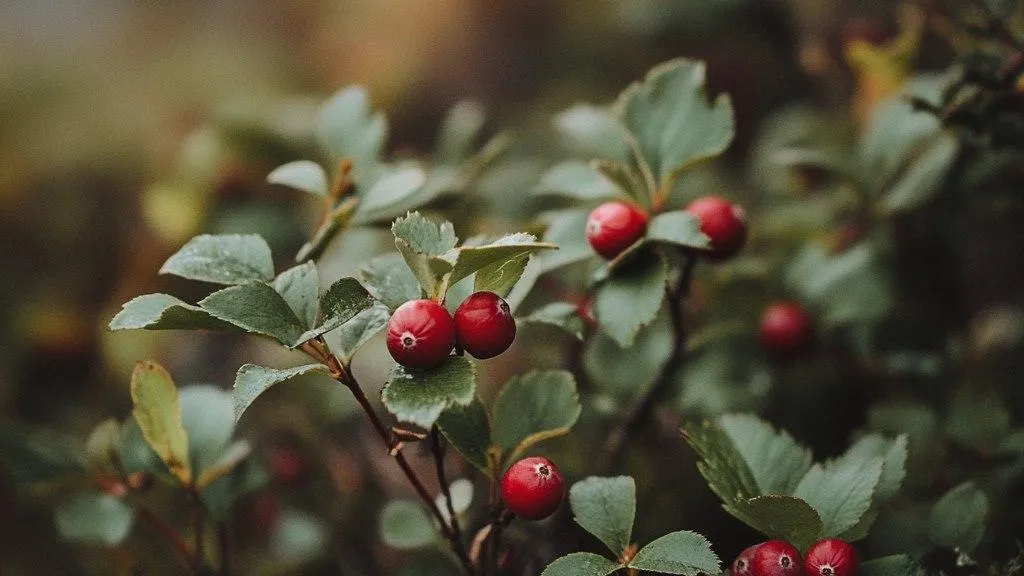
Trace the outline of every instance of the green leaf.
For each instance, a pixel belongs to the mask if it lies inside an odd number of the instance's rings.
[[[151,361],[137,363],[133,373],[131,383],[131,394],[134,406],[133,415],[140,428],[147,443],[167,466],[173,475],[184,485],[191,485],[192,477],[187,434],[183,424],[178,392],[173,380],[163,367]]]
[[[212,479],[204,478],[208,483],[203,486],[200,495],[204,505],[214,518],[221,521],[229,517],[234,506],[241,497],[261,489],[266,486],[270,479],[270,474],[264,466],[252,458],[247,458],[236,464],[231,470]],[[224,457],[237,456],[238,453],[227,452]],[[216,470],[216,465],[209,470]]]
[[[1000,395],[992,391],[976,390],[966,386],[960,388],[953,396],[946,420],[946,433],[953,442],[982,453],[990,453],[996,450],[1002,440],[1011,429],[1011,413]]]
[[[486,475],[491,476],[492,472],[488,455],[488,451],[491,446],[491,432],[487,412],[478,398],[466,406],[453,406],[443,411],[437,420],[436,424],[449,443],[470,463],[476,467]]]
[[[811,467],[794,491],[793,495],[806,501],[817,511],[822,523],[822,538],[836,537],[857,524],[868,511],[872,504],[874,493],[880,479],[883,463],[881,456],[867,459],[848,459],[831,462],[825,465],[817,464]]]
[[[313,329],[306,332],[299,337],[294,345],[298,345],[335,329],[352,319],[358,314],[372,307],[376,303],[366,289],[354,278],[349,277],[340,279],[331,285],[320,299],[319,307],[321,312],[322,318],[320,325]]]
[[[959,150],[959,141],[953,134],[944,133],[937,136],[910,164],[899,179],[895,182],[880,202],[883,213],[892,214],[912,210],[924,204],[937,193],[951,168]]]
[[[593,200],[621,198],[624,196],[617,184],[601,173],[595,170],[585,162],[579,161],[567,161],[554,166],[544,174],[535,189],[535,193],[539,195],[554,195],[583,200]]]
[[[710,542],[702,535],[689,531],[677,531],[665,535],[651,542],[638,551],[628,565],[630,568],[659,573],[695,576],[702,573],[712,575],[718,574],[720,570],[720,560],[711,548]]]
[[[786,272],[786,283],[806,302],[816,309],[822,310],[821,321],[827,325],[834,326],[863,321],[876,321],[887,316],[893,305],[891,281],[887,270],[873,247],[867,243],[862,243],[836,255],[828,255],[821,246],[811,245],[804,249],[792,262]]]
[[[492,242],[482,245],[464,246],[450,250],[438,258],[433,258],[432,263],[442,261],[451,265],[451,273],[447,284],[452,285],[474,273],[486,268],[492,270],[540,250],[558,249],[556,245],[537,241],[533,235],[525,233],[507,235]],[[433,269],[443,269],[444,265],[433,265]]]
[[[389,309],[394,310],[406,301],[421,298],[421,290],[416,278],[399,253],[389,253],[372,259],[362,265],[359,271],[360,277],[372,296],[387,305]]]
[[[500,261],[486,266],[477,271],[474,276],[473,291],[490,291],[502,297],[507,296],[513,289],[522,277],[533,255],[528,253],[504,261]]]
[[[541,253],[539,257],[542,271],[549,271],[564,266],[592,258],[595,254],[586,239],[585,232],[587,219],[589,214],[589,210],[567,210],[550,214],[550,223],[543,237],[543,241],[559,246],[558,250]]]
[[[570,502],[575,521],[583,528],[603,542],[617,557],[621,556],[631,541],[636,506],[635,495],[635,482],[631,477],[621,476],[619,477],[591,477],[575,483],[570,490]]]
[[[654,178],[653,185],[658,189],[668,192],[675,177],[686,168],[700,161],[717,155],[724,151],[733,138],[734,126],[732,107],[728,96],[722,94],[709,107],[705,87],[705,68],[704,63],[682,59],[676,59],[654,67],[647,75],[643,83],[635,83],[624,91],[616,104],[617,113],[634,138],[638,159],[648,167]]]
[[[545,568],[540,576],[607,576],[621,569],[620,565],[602,556],[586,552],[575,552],[559,558],[554,561]]]
[[[188,450],[192,469],[197,475],[217,462],[221,457],[231,440],[234,431],[233,404],[231,394],[216,387],[208,385],[193,385],[184,387],[179,391],[179,401],[182,417],[182,423],[188,439]]]
[[[199,306],[217,318],[248,332],[268,336],[287,346],[295,345],[304,332],[302,325],[286,301],[270,285],[260,282],[234,286],[215,292],[199,302]]]
[[[744,501],[760,494],[760,489],[750,469],[728,435],[720,427],[709,421],[700,424],[689,423],[684,426],[683,433],[685,440],[697,453],[701,460],[697,463],[698,469],[707,481],[710,489],[714,492],[728,505]]]
[[[450,108],[441,125],[435,150],[435,162],[440,165],[452,165],[459,164],[470,155],[486,121],[486,115],[484,107],[478,102],[473,100],[462,100]]]
[[[747,499],[741,499],[731,504],[724,504],[726,511],[769,538],[786,540],[801,550],[805,550],[822,537],[822,522],[816,511],[804,500],[791,496],[771,494]]]
[[[348,364],[359,349],[383,329],[387,324],[390,318],[390,310],[382,304],[378,303],[359,313],[349,321],[343,324],[337,329],[329,333],[326,337],[331,350],[342,359],[343,363]]]
[[[557,327],[572,335],[578,340],[583,340],[584,324],[578,313],[578,305],[566,302],[555,302],[542,306],[526,316],[517,318],[517,325],[530,324],[544,324]]]
[[[554,116],[553,125],[560,135],[563,143],[568,150],[577,156],[585,158],[602,158],[618,161],[628,160],[628,147],[625,130],[610,110],[587,104],[577,104]]]
[[[81,456],[82,450],[71,438],[48,433],[31,434],[20,428],[9,424],[0,424],[0,460],[13,481],[20,484],[47,482],[73,476],[85,475],[86,471],[86,463]]]
[[[298,160],[280,166],[272,171],[267,177],[267,183],[285,186],[325,198],[329,197],[330,187],[326,173],[320,165],[308,160]]]
[[[235,326],[220,319],[199,307],[188,304],[172,296],[164,294],[147,294],[135,298],[124,304],[122,308],[108,326],[111,331],[133,329],[164,330],[239,330]]]
[[[862,437],[839,458],[845,460],[861,461],[877,457],[883,458],[883,466],[878,485],[875,490],[875,501],[879,502],[892,498],[899,490],[906,473],[905,467],[907,456],[907,446],[908,438],[907,434],[902,434],[891,440],[877,434],[869,434]]]
[[[621,347],[626,348],[632,345],[640,329],[649,324],[656,318],[664,296],[667,277],[667,267],[661,258],[652,254],[640,257],[619,269],[615,276],[611,277],[598,288],[594,301],[594,311],[603,331],[613,338]]]
[[[387,118],[381,113],[373,113],[370,107],[368,95],[362,86],[349,86],[335,93],[321,108],[316,125],[317,136],[323,148],[335,158],[340,159],[347,158],[353,162],[353,176],[356,183],[363,186],[373,175],[374,170],[379,161],[388,131]]]
[[[721,416],[717,423],[730,439],[750,470],[759,488],[759,494],[791,494],[812,465],[813,461],[811,451],[798,443],[785,431],[778,432],[769,424],[752,415],[735,414]]]
[[[359,203],[359,198],[351,196],[343,199],[336,207],[332,208],[328,216],[320,225],[311,239],[302,246],[296,255],[295,261],[299,263],[320,258],[329,245],[341,230],[345,228],[353,217]]]
[[[234,421],[238,421],[244,412],[258,396],[274,385],[314,372],[330,373],[327,367],[321,364],[310,364],[287,369],[275,369],[252,364],[244,364],[237,372],[233,390]]]
[[[424,547],[432,543],[437,535],[431,520],[422,506],[415,502],[404,500],[392,500],[386,504],[380,514],[379,529],[381,540],[387,545],[397,549],[415,549]]]
[[[424,217],[417,212],[413,212],[404,217],[396,219],[392,226],[396,246],[422,288],[431,297],[438,297],[449,283],[448,279],[453,269],[453,263],[435,257],[454,249],[457,241],[452,224],[448,222],[438,224]]]
[[[415,208],[423,202],[415,201],[419,196],[419,192],[427,182],[427,175],[421,167],[413,163],[405,163],[395,166],[382,166],[374,180],[367,190],[361,193],[361,201],[352,220],[360,224],[386,222],[404,214],[410,209]]]
[[[88,461],[93,468],[107,473],[116,472],[120,446],[121,430],[119,422],[113,417],[102,422],[94,428],[87,440],[85,448]]]
[[[571,373],[561,370],[532,371],[512,378],[502,387],[492,406],[493,435],[494,443],[506,452],[506,460],[510,461],[522,454],[531,446],[541,441],[566,434],[579,417],[581,409],[575,381]]]
[[[873,177],[873,187],[878,190],[886,183],[894,179],[913,153],[938,134],[941,128],[941,122],[934,115],[928,112],[914,109],[913,105],[900,93],[875,106],[864,131],[865,135],[861,143],[862,172]]]
[[[674,211],[661,214],[653,218],[648,227],[646,239],[650,241],[663,242],[688,248],[705,249],[710,247],[710,240],[700,229],[700,221],[695,215],[684,211]]]
[[[602,392],[625,400],[640,397],[652,387],[671,355],[675,337],[667,313],[662,311],[652,323],[640,330],[632,346],[625,349],[604,332],[597,332],[586,339],[583,355],[583,365],[589,380]]]
[[[55,510],[56,527],[62,539],[73,542],[113,547],[123,542],[130,532],[134,516],[132,508],[118,497],[101,493],[84,492],[76,494],[61,502]]]
[[[217,480],[229,474],[250,457],[252,453],[252,445],[245,439],[228,444],[222,448],[218,457],[213,463],[203,469],[196,482],[197,487],[202,490]]]
[[[275,273],[270,248],[261,236],[251,235],[203,235],[195,237],[168,259],[160,269],[160,274],[171,274],[188,279],[220,284],[235,285],[256,281],[271,280]]]
[[[278,275],[273,282],[273,287],[290,307],[305,329],[312,329],[316,324],[318,313],[319,275],[315,265],[311,261],[294,267]]]
[[[122,467],[126,473],[147,472],[163,478],[174,479],[160,457],[147,442],[139,425],[135,418],[131,416],[124,421],[121,427],[119,454]]]
[[[386,408],[401,421],[415,424],[425,428],[431,427],[443,411],[452,406],[470,404],[475,397],[475,370],[473,364],[463,357],[451,356],[441,366],[425,371],[413,370],[397,365],[393,368],[382,391],[382,400]]]
[[[862,563],[859,568],[858,572],[858,576],[916,576],[919,572],[919,568],[916,562],[909,556],[905,554],[897,554],[873,559]]]
[[[984,537],[989,506],[987,496],[972,482],[968,481],[955,487],[942,496],[934,505],[928,519],[928,533],[930,541],[937,546],[959,550],[969,554],[978,546]]]
[[[330,531],[325,521],[309,513],[292,508],[286,508],[279,516],[271,532],[269,545],[270,561],[275,565],[295,567],[312,560],[323,554],[330,541]]]

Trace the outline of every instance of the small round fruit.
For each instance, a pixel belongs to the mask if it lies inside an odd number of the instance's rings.
[[[705,196],[695,200],[688,205],[686,210],[699,218],[701,231],[710,238],[711,247],[707,255],[714,260],[724,260],[734,255],[743,245],[746,239],[747,229],[745,212],[739,204],[734,204],[723,198],[715,196]]]
[[[512,343],[516,334],[516,324],[507,302],[493,292],[481,291],[471,295],[457,308],[454,319],[457,341],[467,353],[478,359],[488,359],[503,353]]]
[[[759,327],[759,338],[763,347],[771,353],[782,355],[788,355],[800,352],[807,348],[812,341],[813,329],[810,318],[803,308],[796,302],[775,302],[766,307],[761,316]]]
[[[418,369],[430,368],[439,364],[447,358],[455,344],[455,327],[452,318],[446,309],[435,301],[427,299],[420,299],[406,302],[397,308],[388,322],[387,347],[392,357],[400,364],[406,367]]]
[[[607,202],[596,207],[589,215],[586,226],[586,236],[589,243],[594,250],[605,259],[613,259],[645,234],[647,223],[647,214],[635,205],[624,202]]]
[[[509,510],[519,517],[530,520],[538,520],[550,517],[558,508],[564,496],[564,484],[562,476],[557,467],[548,458],[538,457],[527,457],[515,462],[503,476],[501,486],[503,498]]]
[[[751,573],[751,569],[754,553],[761,544],[759,543],[745,549],[737,556],[732,565],[731,576],[749,576]]]
[[[820,541],[812,546],[807,553],[805,561],[806,576],[853,576],[857,571],[859,562],[856,551],[849,543],[837,538],[832,538]]]
[[[781,540],[770,540],[761,544],[754,552],[751,565],[751,576],[803,576],[804,568],[798,551],[793,545]]]

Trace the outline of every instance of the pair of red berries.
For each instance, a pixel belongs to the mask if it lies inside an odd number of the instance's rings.
[[[517,461],[507,470],[502,479],[501,486],[503,499],[509,511],[522,518],[530,520],[539,520],[551,516],[558,508],[564,496],[564,483],[562,475],[553,462],[543,457],[527,457]]]
[[[732,566],[732,576],[852,576],[856,573],[859,563],[856,551],[849,543],[837,538],[832,538],[818,541],[807,552],[806,559],[802,561],[798,549],[783,540],[771,540],[747,548],[737,557]]]
[[[770,304],[762,313],[759,326],[759,339],[763,347],[769,352],[778,356],[790,356],[798,354],[809,347],[813,338],[813,326],[809,316],[799,303],[784,301]]]
[[[636,205],[624,202],[615,201],[602,204],[589,213],[586,228],[587,240],[597,253],[607,259],[613,259],[645,235],[648,222],[648,215]],[[701,231],[710,238],[710,249],[704,254],[715,260],[727,259],[736,253],[742,246],[746,238],[747,231],[745,213],[741,207],[717,196],[706,196],[693,201],[685,210],[699,217]]]
[[[507,302],[493,292],[481,291],[470,295],[457,309],[453,318],[443,306],[434,300],[422,299],[408,301],[397,308],[388,322],[387,347],[392,357],[403,366],[416,369],[427,369],[444,362],[457,342],[467,353],[478,359],[486,359],[499,355],[509,348],[515,338],[516,324]]]

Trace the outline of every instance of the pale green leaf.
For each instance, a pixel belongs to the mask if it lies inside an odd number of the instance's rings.
[[[349,86],[335,93],[321,108],[316,125],[316,131],[318,139],[327,152],[337,159],[347,158],[353,162],[353,176],[357,184],[363,185],[373,176],[374,170],[379,161],[388,131],[387,118],[381,113],[375,113],[371,110],[368,95],[362,86]]]
[[[700,229],[700,221],[695,215],[684,211],[674,211],[661,214],[653,218],[649,224],[646,237],[648,241],[662,242],[694,249],[705,249],[710,247],[710,240]]]
[[[951,169],[959,149],[959,142],[955,135],[944,133],[937,136],[910,164],[881,200],[881,207],[884,213],[891,214],[912,210],[926,203],[940,190],[944,180]]]
[[[425,371],[406,369],[398,364],[393,368],[382,391],[382,400],[386,408],[401,421],[408,422],[427,428],[433,425],[444,409],[457,405],[465,406],[471,403],[475,397],[475,370],[473,364],[464,357],[450,356],[441,366]]]
[[[390,253],[370,259],[362,265],[359,271],[360,277],[372,296],[386,305],[389,309],[394,310],[406,301],[421,298],[421,290],[416,278],[399,253]]]
[[[595,157],[624,162],[628,157],[628,148],[625,131],[611,110],[581,103],[573,106],[557,114],[553,120],[553,124],[566,148],[577,156],[589,159]]]
[[[274,289],[279,293],[295,314],[305,329],[312,329],[316,324],[318,313],[319,275],[315,265],[311,261],[296,266],[278,275],[273,282]]]
[[[195,475],[200,474],[219,460],[230,443],[234,431],[233,404],[231,394],[214,386],[206,385],[183,386],[179,393],[179,400],[182,416],[182,423],[188,438],[190,462]]]
[[[623,198],[623,193],[614,182],[601,173],[593,169],[588,163],[580,161],[567,161],[554,166],[544,174],[535,189],[535,194],[562,196],[583,200],[593,200]]]
[[[797,443],[786,431],[777,431],[769,424],[752,415],[740,414],[722,415],[717,422],[729,438],[748,466],[760,490],[759,494],[791,494],[812,465],[813,461],[811,450]]]
[[[664,297],[667,278],[667,267],[662,259],[655,255],[643,255],[632,262],[619,268],[615,275],[607,280],[598,288],[594,301],[594,311],[603,331],[613,338],[621,347],[626,348],[632,345],[640,329],[649,324],[656,318]]]
[[[239,330],[236,326],[222,320],[200,308],[186,303],[172,296],[164,294],[147,294],[135,298],[124,304],[122,308],[109,324],[109,330],[143,329],[154,330]]]
[[[537,242],[535,236],[524,233],[517,233],[504,236],[492,242],[480,245],[464,246],[450,250],[439,257],[431,259],[432,263],[440,261],[447,262],[451,267],[451,273],[448,281],[449,285],[453,284],[484,268],[504,265],[508,262],[539,251],[557,249],[557,245],[541,242]],[[443,269],[444,265],[434,265],[434,269]]]
[[[287,508],[281,512],[271,531],[269,545],[270,560],[275,564],[295,567],[314,559],[323,554],[330,541],[331,532],[325,521],[309,513],[292,508]]]
[[[381,166],[379,173],[366,191],[361,194],[361,200],[352,221],[361,224],[389,221],[420,205],[418,192],[423,188],[427,181],[427,175],[421,167],[411,162],[395,166]]]
[[[119,456],[121,436],[121,430],[119,422],[113,417],[102,422],[93,429],[86,442],[85,448],[87,458],[91,466],[98,470],[109,473],[117,472],[117,461]]]
[[[466,406],[453,406],[443,411],[437,420],[436,425],[451,445],[469,462],[489,477],[492,473],[487,451],[491,446],[491,433],[487,412],[479,399],[475,399]]]
[[[76,494],[61,502],[55,510],[55,518],[56,526],[61,538],[68,541],[114,547],[123,542],[130,532],[134,517],[133,511],[129,505],[115,496],[100,493],[84,492]]]
[[[506,460],[513,460],[532,445],[544,440],[566,434],[580,416],[581,408],[575,380],[570,372],[561,370],[531,371],[512,378],[502,387],[492,406],[492,422],[494,443],[506,452]]]
[[[841,460],[824,465],[814,464],[794,490],[793,495],[807,501],[817,512],[822,521],[822,537],[836,537],[857,524],[869,510],[872,504],[875,490],[879,482],[883,464],[882,457],[874,457],[869,459]]]
[[[578,340],[583,340],[584,324],[578,313],[578,305],[566,302],[554,302],[537,309],[528,315],[517,318],[517,325],[521,326],[525,324],[544,324],[557,327],[572,335]]]
[[[349,321],[343,324],[337,329],[325,335],[326,340],[330,347],[346,364],[350,362],[356,352],[386,326],[390,318],[390,312],[385,305],[378,303],[359,313]]]
[[[268,336],[287,346],[295,344],[304,331],[302,325],[289,305],[270,285],[260,282],[234,286],[215,292],[198,303],[200,307],[214,316],[248,332]]]
[[[397,549],[415,549],[429,545],[435,540],[437,533],[430,518],[421,505],[416,502],[404,500],[394,500],[387,503],[381,512],[379,523],[379,531],[381,539],[387,545]]]
[[[187,485],[192,482],[192,468],[190,463],[188,439],[182,420],[181,408],[177,389],[171,377],[164,368],[153,362],[148,361],[137,364],[133,372],[131,383],[131,395],[134,407],[133,415],[149,445],[181,483]]]
[[[326,173],[320,165],[308,160],[298,160],[280,166],[272,171],[267,177],[267,183],[282,185],[318,196],[327,198],[330,190],[328,179]]]
[[[265,487],[270,480],[270,473],[257,459],[245,457],[248,444],[244,441],[232,445],[225,452],[222,459],[200,477],[201,498],[204,506],[216,520],[223,521],[229,517],[237,501],[242,497]]]
[[[193,280],[230,285],[244,284],[249,282],[271,280],[275,274],[270,248],[260,235],[244,235],[203,235],[195,237],[168,259],[160,269],[160,274],[170,274]]]
[[[478,102],[473,100],[462,100],[450,108],[443,121],[438,135],[438,139],[435,149],[435,162],[440,165],[452,165],[460,163],[470,155],[486,121],[486,115],[484,107]]]
[[[630,568],[666,574],[676,574],[688,576],[696,576],[700,574],[717,575],[720,570],[720,561],[717,555],[713,552],[709,541],[701,535],[690,531],[677,531],[665,535],[653,541],[640,549],[628,564]]]
[[[543,237],[544,242],[557,245],[559,249],[541,253],[538,257],[542,271],[548,271],[581,261],[590,259],[594,256],[594,252],[586,240],[585,231],[587,219],[589,214],[589,210],[568,210],[550,214],[550,223]]]
[[[603,542],[616,557],[621,556],[631,541],[636,506],[635,495],[635,482],[631,477],[621,476],[619,477],[591,477],[575,483],[570,490],[570,502],[575,521],[583,528]]]
[[[488,291],[504,297],[510,293],[523,276],[532,257],[530,252],[507,260],[495,262],[483,267],[474,274],[473,292]]]
[[[239,420],[244,412],[258,396],[274,385],[314,372],[330,373],[327,367],[321,364],[310,364],[287,369],[275,369],[252,364],[244,364],[237,372],[233,390],[234,421]]]
[[[448,278],[452,273],[453,263],[436,257],[454,249],[457,241],[452,224],[448,222],[439,224],[424,217],[417,212],[413,212],[395,220],[392,226],[396,246],[422,288],[431,297],[439,296],[449,283]]]
[[[937,546],[953,549],[958,549],[969,554],[979,545],[985,534],[989,505],[987,496],[972,482],[966,482],[955,487],[942,496],[933,506],[928,521],[928,533],[930,541]]]
[[[620,565],[602,556],[587,552],[575,552],[559,558],[554,561],[545,568],[540,576],[606,576],[614,573],[622,568]]]

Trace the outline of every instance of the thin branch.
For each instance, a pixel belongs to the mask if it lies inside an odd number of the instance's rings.
[[[231,572],[230,563],[230,543],[227,522],[220,521],[217,526],[219,547],[220,549],[220,570],[221,576],[230,576]]]
[[[197,576],[202,575],[204,562],[204,543],[203,539],[204,527],[203,508],[199,499],[199,495],[194,487],[188,487],[187,490],[191,512],[195,542],[194,547],[193,570]]]
[[[179,532],[163,519],[147,507],[139,505],[136,508],[141,519],[145,521],[147,524],[166,538],[186,563],[191,566],[193,560],[193,556],[185,539]]]
[[[440,438],[440,432],[435,425],[430,433],[431,441],[431,450],[433,454],[437,476],[450,518],[450,523],[453,534],[460,547],[463,547],[463,543],[461,530],[456,513],[451,495],[450,486],[446,476],[444,464],[444,453]]]

